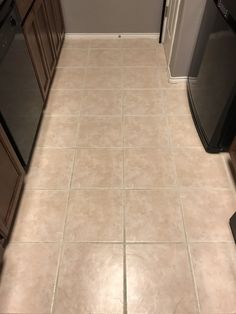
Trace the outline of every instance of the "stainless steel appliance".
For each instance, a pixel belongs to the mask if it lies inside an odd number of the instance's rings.
[[[231,0],[207,0],[205,11],[201,25],[189,75],[188,88],[191,109],[196,126],[201,139],[206,151],[214,153],[227,150],[236,132],[236,2]]]
[[[20,160],[25,168],[29,163],[31,154],[36,137],[43,109],[43,99],[37,81],[33,67],[24,38],[19,19],[18,14],[13,1],[6,0],[0,2],[0,119],[17,153]]]

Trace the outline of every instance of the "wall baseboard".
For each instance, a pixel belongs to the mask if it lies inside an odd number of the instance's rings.
[[[66,33],[66,38],[75,39],[107,39],[126,38],[144,38],[157,39],[158,41],[160,34],[158,33]]]
[[[187,82],[188,78],[188,76],[175,77],[171,75],[171,72],[169,66],[168,69],[169,82],[173,84],[182,83],[183,83]]]

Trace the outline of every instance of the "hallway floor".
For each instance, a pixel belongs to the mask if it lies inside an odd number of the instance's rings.
[[[236,211],[236,196],[235,189],[229,170],[227,154],[211,155],[205,153],[196,133],[188,107],[185,83],[169,84],[163,48],[154,39],[102,39],[92,40],[66,39],[56,73],[26,184],[12,236],[11,242],[6,251],[0,285],[0,314],[175,314],[236,314],[236,250],[227,220]]]

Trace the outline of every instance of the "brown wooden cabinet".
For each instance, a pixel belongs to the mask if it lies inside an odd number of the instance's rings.
[[[12,147],[1,125],[0,126],[0,234],[3,238],[7,238],[11,227],[12,219],[13,219],[20,194],[23,184],[25,172]]]
[[[59,56],[64,37],[64,25],[60,2],[60,0],[35,0],[31,9],[25,19],[23,27],[25,37],[29,50],[43,97],[46,99],[55,70]],[[18,8],[19,8],[20,3],[19,1]]]

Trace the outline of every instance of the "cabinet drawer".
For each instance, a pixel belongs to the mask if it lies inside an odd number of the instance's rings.
[[[22,20],[24,19],[32,4],[34,0],[16,0],[16,5],[18,9],[20,16]]]

